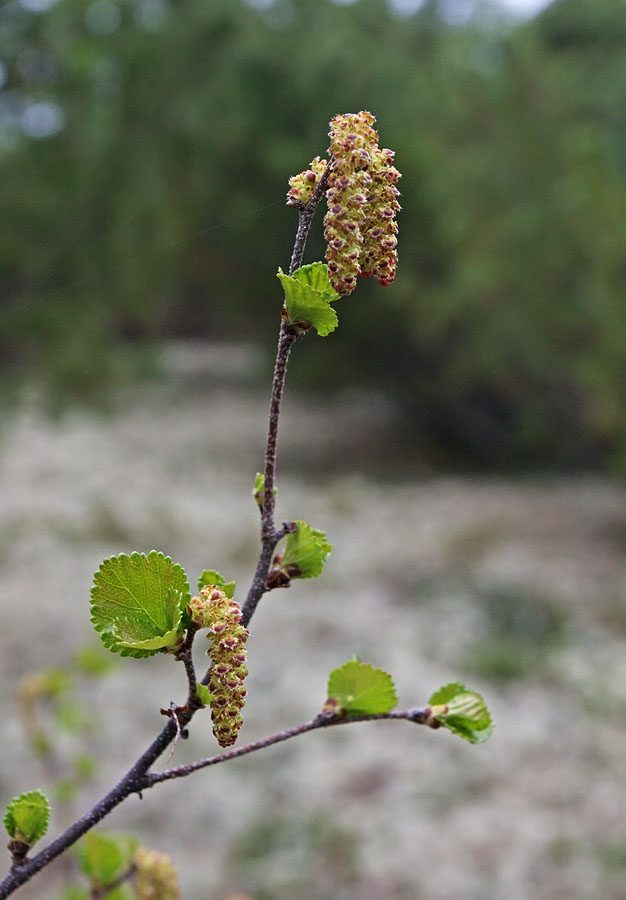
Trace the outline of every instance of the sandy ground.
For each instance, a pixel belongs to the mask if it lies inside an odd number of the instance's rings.
[[[327,405],[289,395],[281,429],[279,519],[303,518],[324,529],[335,546],[323,578],[266,595],[252,624],[249,652],[250,673],[242,743],[310,719],[324,702],[328,671],[355,655],[393,673],[402,706],[425,704],[431,691],[450,680],[461,680],[484,693],[498,726],[490,742],[476,748],[451,735],[401,723],[362,724],[304,737],[130,799],[105,822],[106,830],[133,830],[150,846],[170,853],[180,866],[184,900],[414,900],[615,900],[626,897],[626,494],[625,486],[592,476],[528,481],[448,477],[379,481],[364,473],[346,474],[365,444],[374,444],[390,413],[381,397],[346,397]],[[186,568],[192,582],[205,566],[238,580],[243,598],[256,560],[259,516],[250,494],[254,473],[261,466],[267,405],[265,368],[249,347],[170,348],[166,375],[157,384],[133,390],[109,419],[77,412],[53,424],[30,405],[6,429],[0,449],[0,601],[2,653],[0,800],[39,785],[55,795],[49,772],[29,751],[14,693],[19,678],[30,670],[67,664],[75,649],[92,642],[87,602],[93,573],[105,555],[161,549]],[[58,758],[69,761],[85,748],[99,759],[98,777],[74,799],[77,813],[111,786],[163,725],[158,709],[186,695],[182,670],[168,657],[143,661],[121,660],[102,682],[81,679],[75,690],[97,727],[57,735]],[[195,718],[190,739],[179,744],[174,760],[179,763],[217,752],[208,717]],[[59,871],[44,874],[15,895],[21,898],[59,898]],[[50,834],[57,834],[68,812],[57,801]],[[196,661],[204,665],[201,638]]]

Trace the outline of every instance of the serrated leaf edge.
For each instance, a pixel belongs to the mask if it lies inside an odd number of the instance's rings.
[[[90,620],[95,630],[99,635],[105,648],[112,652],[118,653],[121,657],[148,658],[162,651],[168,647],[160,647],[156,649],[141,649],[138,645],[145,642],[132,643],[120,640],[113,621],[108,628],[106,622],[101,623],[96,620],[94,611],[96,602],[93,596],[96,578],[105,564],[121,559],[130,559],[137,557],[148,559],[153,556],[158,557],[172,564],[173,570],[179,570],[184,575],[185,585],[179,605],[180,611],[177,625],[162,636],[168,635],[174,632],[180,633],[184,630],[183,617],[190,595],[190,591],[187,573],[181,565],[173,562],[172,558],[162,552],[153,549],[146,553],[138,551],[133,551],[129,554],[121,553],[107,557],[103,560],[93,577],[94,581],[90,590]],[[175,646],[176,641],[167,646]]]
[[[14,811],[20,802],[29,801],[33,798],[43,799],[43,803],[40,808],[44,815],[44,819],[39,826],[35,835],[28,841],[23,841],[31,845],[41,839],[46,833],[48,828],[51,810],[50,803],[46,795],[39,789],[35,789],[22,793],[11,799],[8,804],[3,818],[3,822],[8,833],[11,838],[15,840],[15,826]]]

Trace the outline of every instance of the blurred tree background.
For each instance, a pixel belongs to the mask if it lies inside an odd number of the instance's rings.
[[[280,295],[275,268],[287,265],[297,217],[283,205],[288,177],[327,149],[327,121],[338,112],[372,109],[384,144],[395,148],[403,193],[399,276],[391,289],[366,283],[338,309],[345,327],[317,345],[297,371],[310,389],[374,380],[402,406],[400,446],[428,448],[431,463],[522,469],[626,468],[626,3],[622,0],[556,0],[532,21],[516,24],[490,5],[476,3],[475,15],[454,15],[469,4],[427,0],[412,13],[379,0],[334,3],[329,0],[210,0],[5,0],[0,8],[0,345],[5,399],[40,381],[53,399],[98,401],[144,367],[144,350],[169,337],[258,339],[273,349]],[[322,257],[321,214],[306,259]]]

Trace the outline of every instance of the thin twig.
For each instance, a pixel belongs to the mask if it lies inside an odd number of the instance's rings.
[[[187,630],[185,641],[182,648],[176,653],[177,658],[183,662],[188,682],[188,695],[187,706],[190,708],[202,708],[198,702],[197,689],[197,679],[192,654],[192,648],[194,639],[199,627],[196,623],[191,622]]]
[[[0,885],[0,900],[7,897],[60,854],[66,850],[133,792],[141,795],[143,791],[161,782],[187,776],[196,771],[244,756],[314,730],[365,721],[384,720],[402,720],[434,727],[439,724],[430,720],[430,707],[376,714],[342,716],[321,714],[311,721],[215,756],[158,773],[148,771],[149,767],[163,751],[173,737],[176,730],[174,723],[170,720],[159,736],[114,788],[87,813],[47,847],[34,857],[12,867]]]
[[[306,243],[310,230],[314,214],[321,199],[326,190],[328,180],[332,166],[332,160],[324,171],[308,204],[303,208],[299,210],[299,223],[294,244],[289,270],[289,275],[292,275],[295,270],[301,267],[303,260]]]
[[[259,601],[266,590],[266,582],[273,551],[279,539],[274,523],[275,497],[274,493],[278,428],[287,364],[291,348],[297,337],[296,333],[291,333],[283,322],[280,331],[272,388],[265,459],[263,503],[261,511],[261,548],[253,580],[242,608],[242,624],[247,627]]]
[[[90,810],[35,856],[13,866],[0,884],[0,900],[3,900],[72,845],[132,793],[140,794],[148,785],[146,774],[151,766],[162,754],[177,734],[177,725],[171,718],[161,732],[117,784]],[[265,463],[264,501],[261,513],[261,549],[254,577],[243,608],[242,625],[247,626],[263,594],[267,590],[266,582],[273,551],[284,530],[276,531],[274,521],[275,498],[274,493],[278,424],[289,354],[297,336],[286,323],[281,324],[272,390]],[[306,243],[315,210],[325,190],[329,172],[330,165],[323,174],[310,201],[304,209],[299,211],[299,224],[290,265],[289,274],[301,266]],[[178,727],[184,728],[196,712],[198,703],[188,703],[188,707],[177,716]],[[191,661],[191,643],[188,658],[182,657],[186,669],[190,694],[196,678]],[[248,753],[253,749],[242,748],[223,755],[224,760]],[[268,740],[267,746],[313,728],[310,724],[302,731]],[[203,685],[208,682],[210,669],[202,680]],[[215,765],[209,760],[205,765]]]
[[[35,856],[18,866],[13,866],[0,884],[0,900],[4,900],[19,887],[70,847],[132,793],[140,794],[145,785],[145,773],[172,741],[176,733],[176,726],[170,719],[158,736],[116,785],[84,815],[76,821],[63,833]]]
[[[381,720],[405,720],[417,724],[430,725],[430,707],[426,707],[378,714],[367,714],[351,716],[327,716],[321,714],[311,721],[277,733],[245,745],[205,759],[173,768],[160,773],[148,772],[145,777],[145,789],[164,781],[187,776],[196,771],[244,756],[317,729],[350,724],[357,722]]]
[[[286,322],[281,323],[271,394],[264,469],[263,503],[261,510],[261,548],[252,582],[242,609],[242,624],[247,627],[261,598],[267,589],[267,577],[274,548],[285,533],[276,531],[274,518],[275,506],[275,479],[278,429],[288,361],[291,349],[298,336]],[[330,167],[329,165],[324,172],[307,206],[299,211],[299,223],[289,270],[290,275],[301,266],[305,247],[315,211],[326,188]]]

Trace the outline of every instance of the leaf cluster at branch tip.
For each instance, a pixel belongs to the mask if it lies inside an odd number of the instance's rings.
[[[470,690],[460,683],[454,682],[442,687],[431,696],[429,702],[431,709],[431,718],[457,735],[472,743],[481,743],[488,739],[492,733],[494,726],[488,709],[482,697],[479,693]]]

